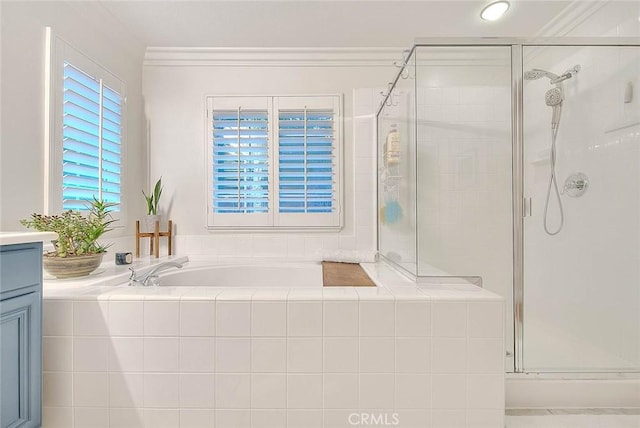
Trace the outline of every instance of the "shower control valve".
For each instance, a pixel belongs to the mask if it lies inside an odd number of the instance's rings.
[[[565,181],[561,194],[566,194],[571,197],[579,197],[583,195],[587,190],[589,185],[588,178],[585,174],[581,173],[574,173],[569,176]]]

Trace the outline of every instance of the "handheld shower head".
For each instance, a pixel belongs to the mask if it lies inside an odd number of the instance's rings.
[[[563,92],[561,87],[555,87],[548,90],[545,94],[545,101],[546,105],[552,107],[553,109],[551,124],[552,124],[552,129],[556,129],[559,124],[562,106],[563,98],[564,100]]]
[[[545,102],[547,106],[555,107],[561,104],[564,99],[562,89],[559,87],[555,87],[548,90],[545,94]]]

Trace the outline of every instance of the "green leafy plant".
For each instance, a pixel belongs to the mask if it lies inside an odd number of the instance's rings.
[[[147,215],[158,215],[158,209],[159,201],[163,190],[162,181],[161,183],[162,177],[156,182],[154,187],[153,192],[148,195],[143,190],[142,192],[145,198],[147,205]]]
[[[92,201],[87,204],[88,212],[84,215],[78,211],[68,210],[59,215],[44,215],[33,213],[29,219],[24,219],[20,221],[23,226],[43,232],[54,232],[58,234],[58,239],[52,241],[55,251],[46,254],[50,256],[61,257],[63,258],[91,254],[103,253],[111,245],[103,245],[96,242],[100,237],[111,230],[110,225],[116,221],[110,214],[110,209],[118,204],[101,201],[94,197]]]

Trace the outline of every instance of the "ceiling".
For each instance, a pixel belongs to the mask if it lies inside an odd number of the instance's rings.
[[[511,0],[511,8],[502,20],[495,22],[484,22],[478,15],[488,0],[408,1],[332,1],[314,0],[282,1],[275,0],[247,1],[242,0],[224,1],[101,1],[102,6],[126,27],[144,46],[183,47],[385,47],[409,46],[415,37],[447,37],[502,36],[529,37],[538,35],[543,28],[576,2],[568,0]]]

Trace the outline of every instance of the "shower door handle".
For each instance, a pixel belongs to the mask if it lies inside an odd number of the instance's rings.
[[[529,217],[532,216],[532,198],[523,198],[523,202],[522,206],[523,210],[522,214],[523,218]]]

